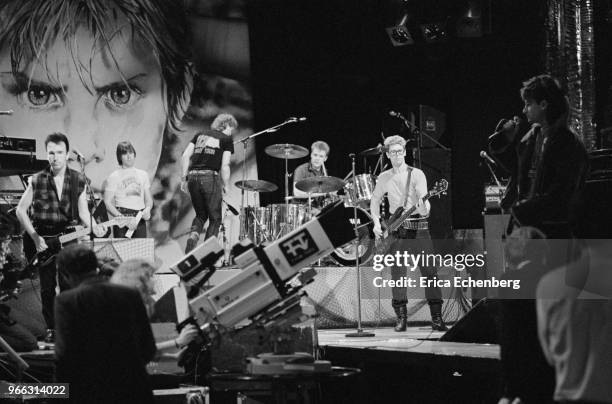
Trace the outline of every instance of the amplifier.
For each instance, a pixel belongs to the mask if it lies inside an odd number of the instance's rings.
[[[499,210],[502,199],[505,193],[507,187],[502,185],[503,186],[493,185],[487,185],[484,187],[485,203],[485,210]]]
[[[36,143],[35,139],[21,138],[17,138],[2,136],[4,137],[0,137],[0,153],[7,154],[25,154],[30,155],[36,153]]]

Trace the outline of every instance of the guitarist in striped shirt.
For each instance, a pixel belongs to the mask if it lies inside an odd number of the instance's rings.
[[[427,218],[431,209],[428,200],[423,203],[422,199],[427,193],[427,181],[423,171],[417,168],[408,166],[405,161],[406,149],[405,151],[406,140],[399,136],[392,136],[385,139],[385,146],[386,154],[392,163],[392,168],[381,173],[377,180],[370,206],[374,225],[374,232],[377,238],[382,238],[383,232],[380,217],[380,205],[386,193],[389,203],[389,212],[393,213],[401,207],[408,208],[416,206],[415,212],[395,231],[388,235],[389,241],[387,250],[380,253],[395,255],[397,251],[402,254],[406,251],[413,254],[433,253],[433,245],[429,234]],[[440,331],[447,330],[442,318],[441,311],[442,301],[440,288],[431,286],[425,289],[425,294],[429,304],[433,330]],[[394,331],[405,331],[407,318],[407,287],[392,287],[392,305],[397,316],[397,324]],[[404,266],[394,266],[390,268],[393,280],[399,280],[407,275],[408,268]],[[422,276],[433,280],[437,275],[437,267],[425,265],[419,268]]]

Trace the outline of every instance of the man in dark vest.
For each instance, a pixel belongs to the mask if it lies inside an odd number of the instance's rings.
[[[47,136],[45,143],[49,167],[35,174],[31,177],[27,188],[21,198],[16,210],[17,217],[26,234],[24,238],[24,251],[28,260],[32,260],[36,254],[48,249],[46,237],[54,236],[64,232],[68,226],[80,223],[87,228],[93,222],[95,235],[102,236],[106,231],[105,227],[97,225],[95,220],[90,218],[90,214],[88,210],[85,190],[86,182],[84,175],[67,167],[67,159],[69,148],[69,141],[63,133],[53,133]],[[45,342],[53,342],[54,336],[54,301],[57,283],[56,278],[57,274],[54,257],[43,263],[39,268],[41,292],[42,311],[47,327]],[[68,288],[65,282],[60,275],[59,280],[60,291]]]

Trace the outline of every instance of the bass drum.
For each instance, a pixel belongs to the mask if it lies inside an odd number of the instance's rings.
[[[357,224],[359,235],[358,255],[360,266],[368,264],[371,261],[375,251],[375,238],[373,232],[373,225],[371,216],[366,210],[357,207]],[[356,251],[354,241],[334,250],[330,255],[331,259],[340,266],[356,266]],[[350,210],[350,216],[354,218],[353,207],[348,207],[344,209]],[[351,219],[352,225],[355,219]]]

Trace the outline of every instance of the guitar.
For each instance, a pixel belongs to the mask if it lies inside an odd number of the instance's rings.
[[[134,227],[128,229],[124,236],[126,238],[131,238],[137,227],[143,215],[143,211],[141,209],[136,216],[132,218],[132,222],[135,223]],[[129,228],[129,224],[128,222],[128,226]]]
[[[29,270],[33,270],[48,263],[51,259],[55,257],[64,246],[80,238],[90,234],[90,229],[79,225],[66,228],[70,231],[63,232],[53,235],[43,236],[47,245],[47,249],[36,253],[26,267]],[[124,227],[128,227],[133,219],[132,217],[117,217],[105,222],[97,224],[101,226],[109,227],[113,226]],[[34,243],[26,232],[24,242]]]
[[[381,225],[383,228],[383,233],[381,237],[377,239],[377,251],[380,251],[384,249],[384,240],[388,238],[389,234],[397,230],[405,220],[409,218],[416,210],[416,206],[413,206],[408,209],[400,207],[391,215],[387,221],[382,221]],[[426,195],[421,198],[421,202],[423,203],[432,197],[446,194],[448,187],[448,180],[442,179],[435,183],[434,187],[428,191]]]

